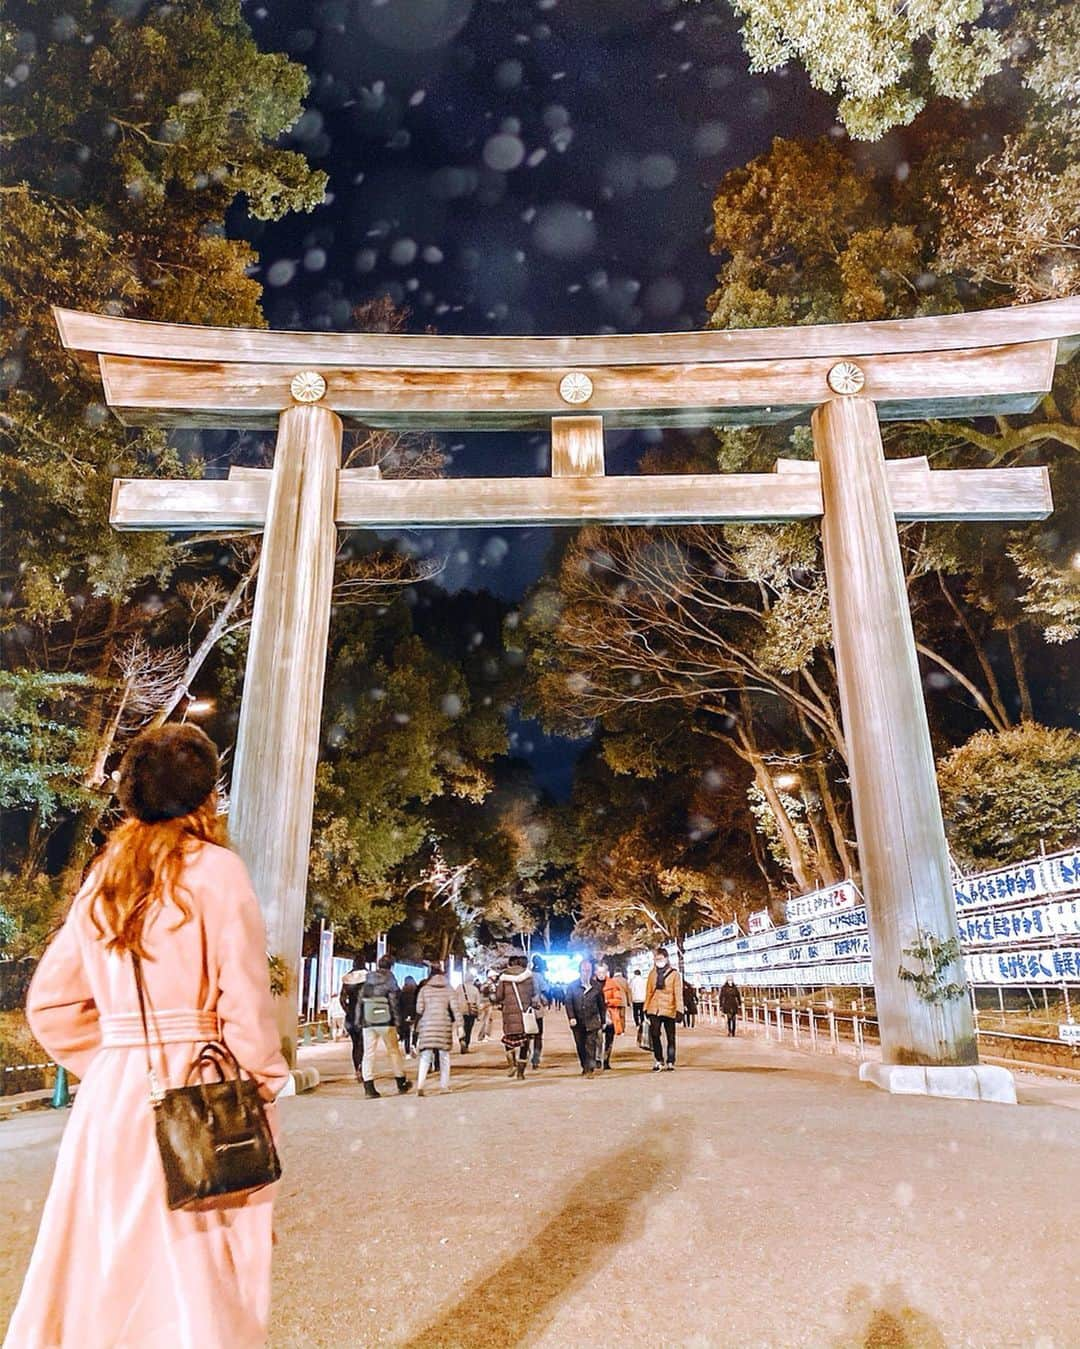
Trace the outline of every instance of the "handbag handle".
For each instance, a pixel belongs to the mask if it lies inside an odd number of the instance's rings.
[[[132,949],[131,956],[144,1036],[144,1045],[148,1080],[150,1089],[149,1098],[152,1105],[157,1106],[164,1098],[165,1094],[153,1065],[150,1052],[149,1032],[146,1011],[146,998],[141,966],[141,957]]]
[[[232,1080],[240,1080],[243,1076],[243,1072],[237,1059],[223,1042],[213,1041],[206,1043],[189,1066],[184,1085],[190,1085],[192,1077],[204,1062],[213,1066],[217,1073],[217,1081],[222,1082],[229,1080],[223,1068],[228,1067],[233,1069]]]

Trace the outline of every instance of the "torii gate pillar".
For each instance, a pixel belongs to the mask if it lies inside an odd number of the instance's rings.
[[[337,534],[335,513],[343,431],[341,419],[329,407],[295,405],[280,416],[243,691],[230,799],[229,836],[247,865],[266,918],[270,950],[281,956],[293,976],[300,968],[312,818]],[[276,1001],[282,1048],[290,1065],[296,1061],[296,989],[291,987]]]
[[[883,1061],[887,1064],[961,1065],[979,1062],[971,1012],[966,995],[931,1004],[897,974],[901,966],[920,970],[922,965],[904,950],[928,941],[956,943],[957,959],[942,973],[947,982],[964,983],[947,848],[904,573],[888,483],[876,405],[866,397],[842,397],[823,402],[812,415],[813,444],[820,468],[823,503],[822,532],[838,681],[864,893],[866,897]]]

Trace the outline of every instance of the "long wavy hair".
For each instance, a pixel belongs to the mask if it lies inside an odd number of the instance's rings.
[[[225,819],[217,813],[217,794],[213,791],[195,810],[186,815],[150,824],[134,817],[127,818],[111,834],[93,866],[94,881],[89,916],[99,936],[106,942],[107,949],[146,956],[142,943],[145,922],[155,906],[167,897],[180,909],[182,923],[192,917],[189,896],[180,879],[186,857],[197,845],[206,842],[227,846]]]

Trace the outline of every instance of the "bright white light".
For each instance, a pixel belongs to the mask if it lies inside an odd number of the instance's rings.
[[[216,708],[216,700],[208,698],[195,699],[188,703],[186,710],[186,714],[196,716],[212,714]]]
[[[800,784],[800,779],[798,774],[788,772],[778,775],[773,779],[774,785],[782,790],[791,790],[797,788]]]

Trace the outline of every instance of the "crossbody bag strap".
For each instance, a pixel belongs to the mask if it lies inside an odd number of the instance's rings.
[[[133,950],[131,956],[144,1036],[144,1045],[151,1103],[156,1104],[164,1098],[164,1091],[161,1086],[151,1058],[149,1032],[146,1011],[146,1000],[140,956]]]
[[[519,1010],[523,1017],[524,1010],[519,991],[518,990],[516,981],[511,981],[513,984],[513,989],[519,1008]]]

